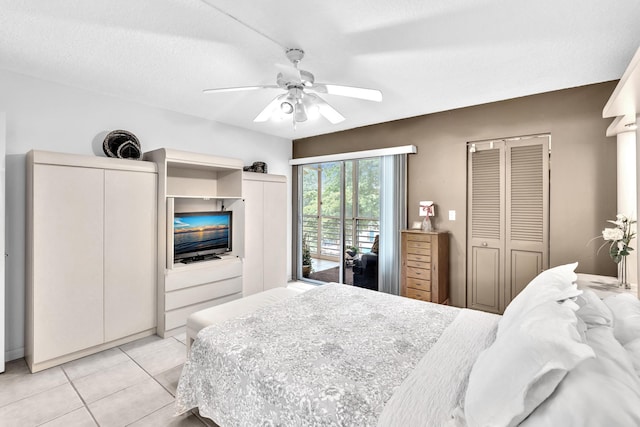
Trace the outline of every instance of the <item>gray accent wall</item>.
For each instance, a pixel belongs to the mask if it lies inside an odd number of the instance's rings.
[[[418,153],[408,156],[408,222],[419,221],[418,208],[419,200],[434,200],[436,204],[435,228],[450,231],[450,263],[451,303],[457,306],[466,306],[466,188],[467,142],[547,133],[551,134],[550,211],[550,266],[579,261],[578,272],[615,276],[616,268],[605,249],[597,253],[603,239],[594,239],[616,214],[616,139],[604,136],[611,120],[602,118],[602,110],[618,81],[607,82],[426,115],[293,141],[293,157],[298,158],[411,144],[417,145]],[[456,211],[455,222],[448,219],[449,211]],[[363,102],[362,108],[376,108]]]

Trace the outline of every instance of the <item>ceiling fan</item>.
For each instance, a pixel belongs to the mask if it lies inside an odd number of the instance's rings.
[[[309,118],[319,114],[333,124],[343,122],[346,118],[317,94],[329,94],[380,102],[383,94],[378,90],[323,83],[316,83],[313,73],[298,68],[299,62],[304,58],[304,50],[296,48],[288,48],[285,53],[287,57],[293,64],[293,68],[289,67],[277,74],[276,85],[264,85],[226,88],[206,89],[203,93],[215,93],[239,91],[248,91],[262,89],[281,89],[286,92],[277,96],[255,117],[254,122],[264,122],[272,118],[284,118],[290,114],[294,124],[298,122],[304,122]]]

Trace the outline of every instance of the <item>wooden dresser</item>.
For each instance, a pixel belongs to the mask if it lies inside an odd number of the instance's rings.
[[[401,277],[401,296],[437,303],[449,304],[449,269],[448,265],[449,245],[449,234],[445,232],[425,232],[418,230],[402,230],[401,235],[402,254]]]

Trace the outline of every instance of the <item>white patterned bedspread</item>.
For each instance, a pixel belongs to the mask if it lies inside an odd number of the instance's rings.
[[[176,394],[176,411],[180,414],[197,406],[201,415],[212,419],[222,427],[241,426],[375,426],[388,401],[410,375],[447,328],[463,310],[447,306],[427,303],[344,285],[328,284],[240,317],[202,329],[192,348],[190,358],[185,364]]]

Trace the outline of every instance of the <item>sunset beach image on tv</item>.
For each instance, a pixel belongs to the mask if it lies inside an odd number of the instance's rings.
[[[226,252],[231,250],[231,235],[232,219],[230,211],[214,212],[197,212],[175,213],[174,218],[174,260],[178,261],[182,259],[211,254],[217,254]]]

